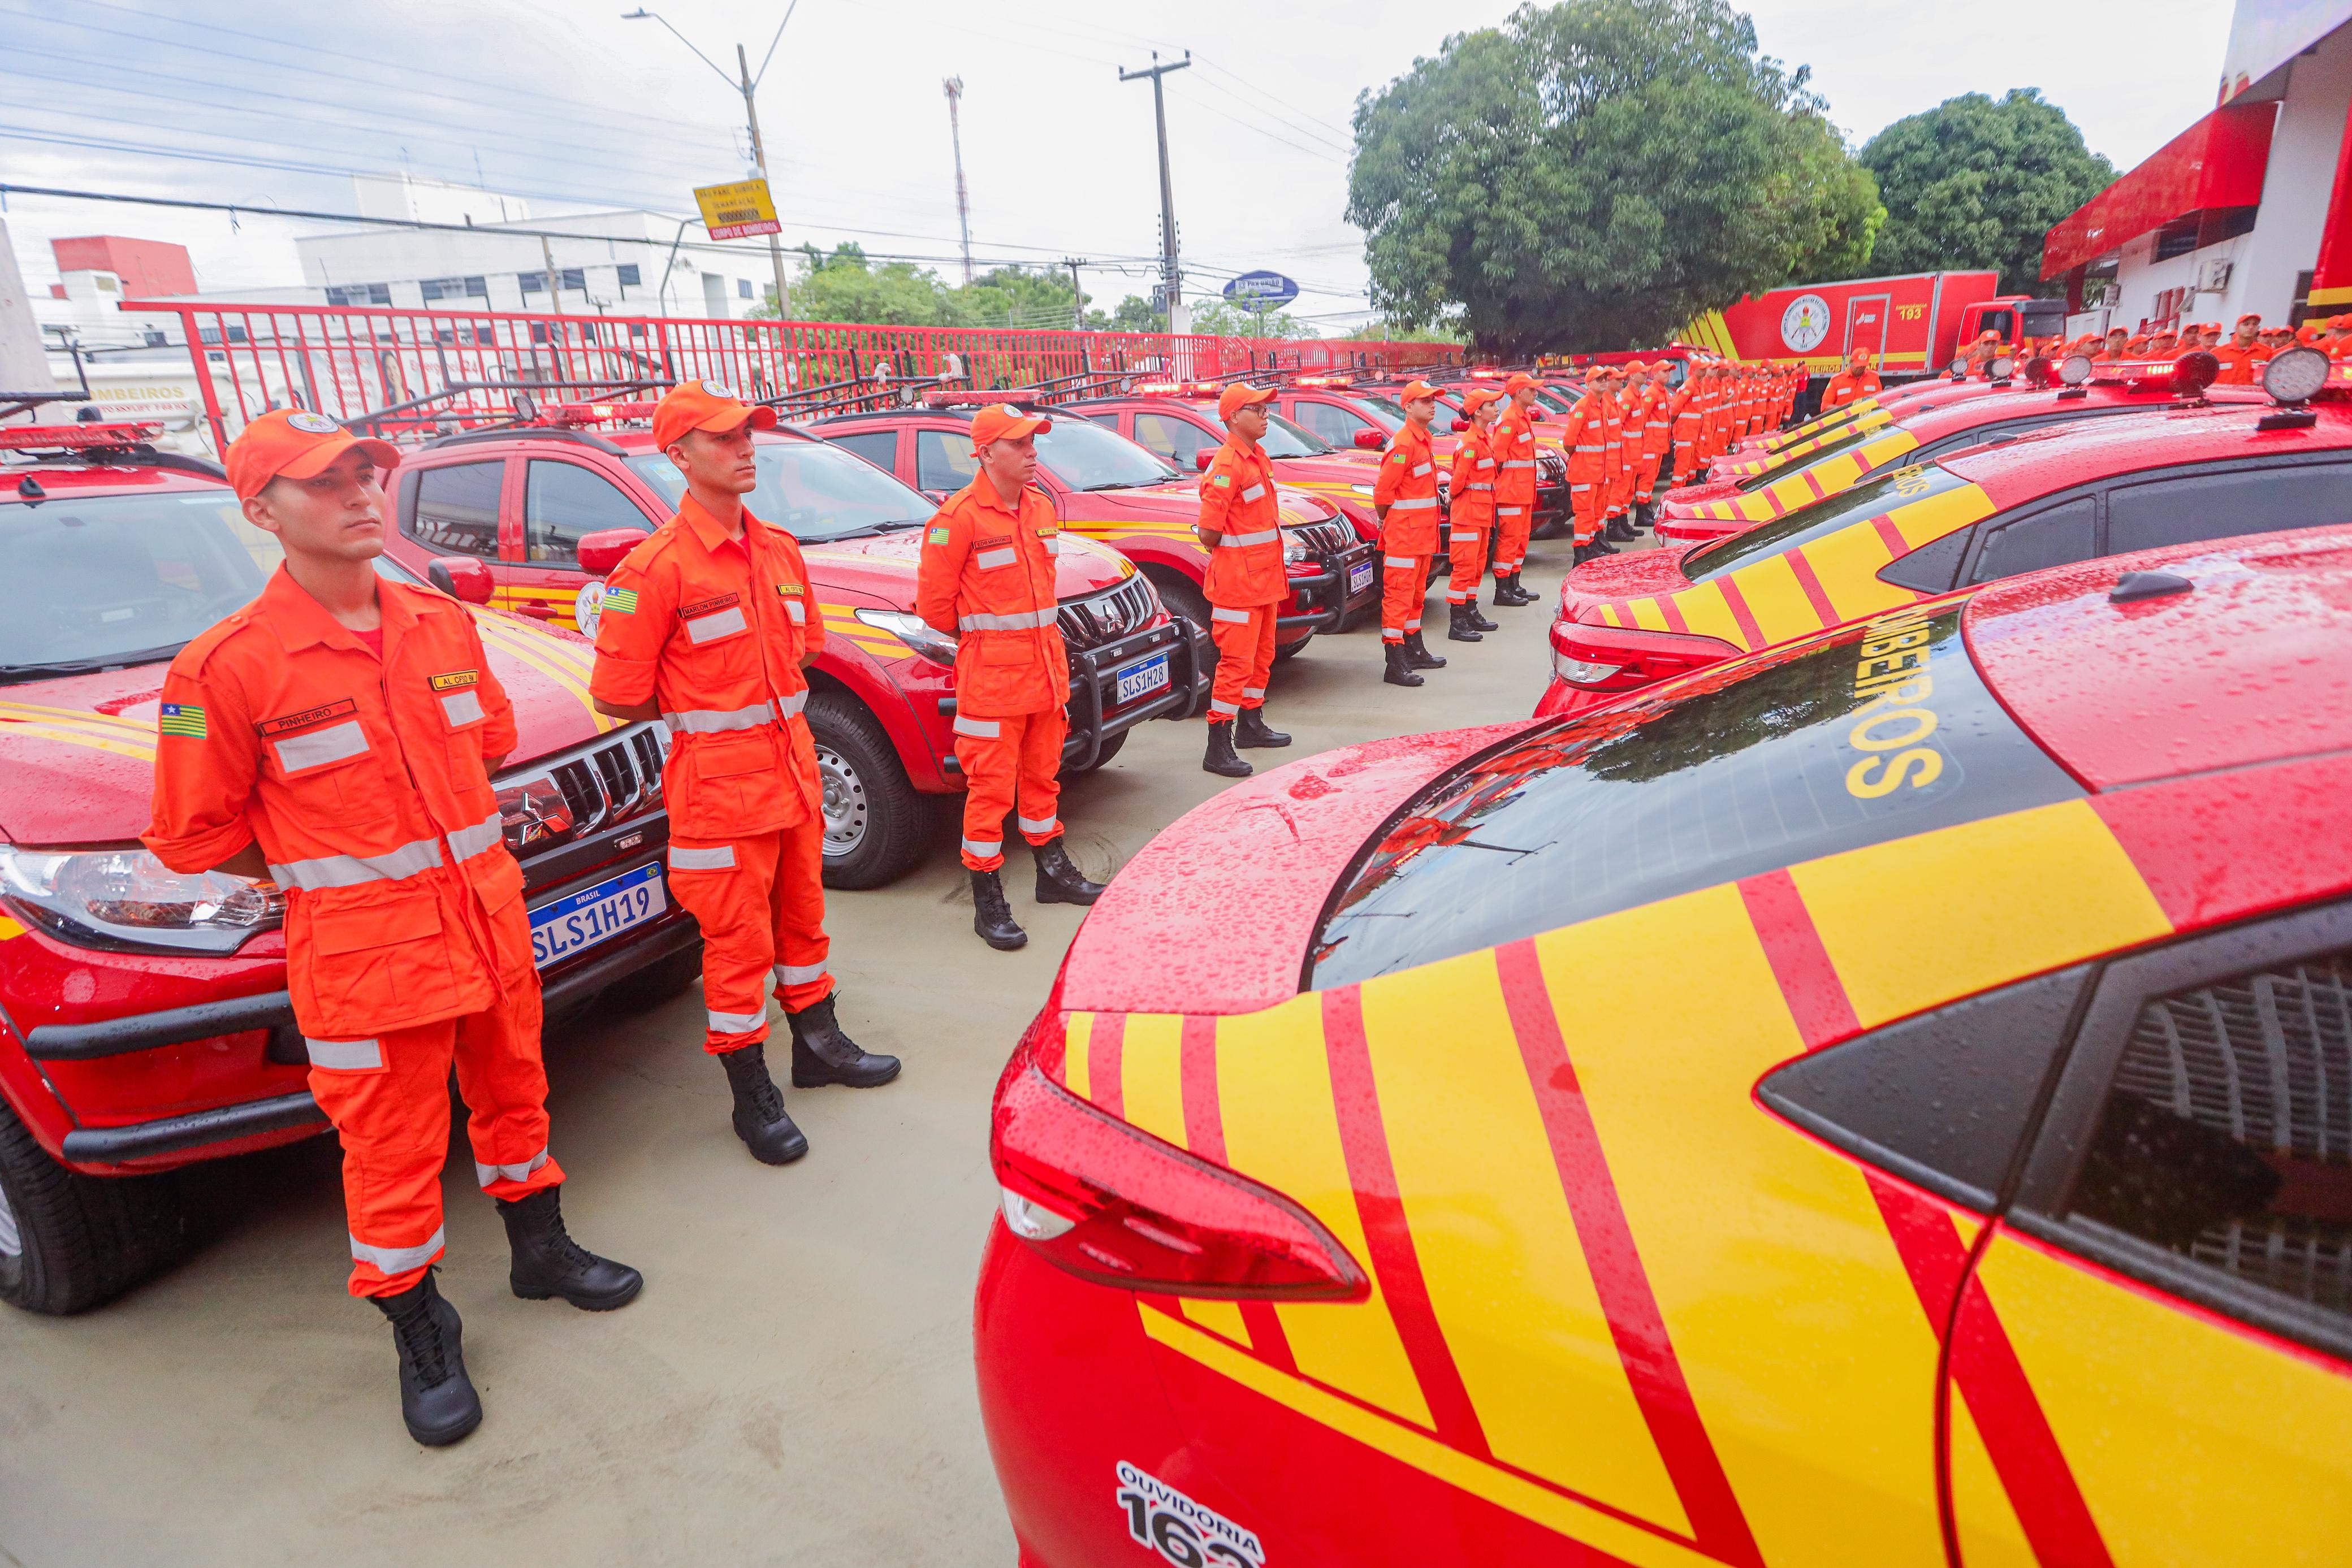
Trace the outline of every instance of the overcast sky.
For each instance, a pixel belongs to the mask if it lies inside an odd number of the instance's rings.
[[[1192,51],[1192,68],[1166,78],[1175,198],[1190,284],[1197,289],[1255,267],[1287,272],[1306,289],[1295,311],[1337,329],[1365,306],[1360,235],[1344,222],[1349,124],[1358,92],[1388,81],[1457,31],[1499,23],[1512,7],[1496,0],[1402,4],[1391,0],[1194,0],[1161,6],[1039,0],[1014,6],[923,0],[800,0],[758,94],[785,237],[932,258],[952,279],[957,229],[944,77],[963,78],[962,139],[979,261],[1094,259],[1085,283],[1101,303],[1147,289],[1159,239],[1151,88],[1117,73]],[[747,164],[740,96],[656,21],[621,19],[636,0],[509,0],[496,6],[441,1],[0,0],[0,176],[10,183],[349,212],[348,170],[413,172],[529,195],[544,211],[612,205],[684,213],[691,186],[740,177]],[[2038,87],[2082,127],[2092,148],[2129,168],[2212,106],[2229,20],[2228,0],[1917,0],[1905,6],[1857,6],[1849,0],[1759,0],[1749,6],[1766,53],[1811,68],[1835,121],[1857,146],[1887,122],[1962,92]],[[10,196],[7,214],[22,267],[37,288],[57,276],[47,241],[62,234],[121,233],[189,245],[205,289],[300,282],[289,237],[320,224]],[[667,0],[661,15],[730,72],[739,40],[757,70],[785,0]]]

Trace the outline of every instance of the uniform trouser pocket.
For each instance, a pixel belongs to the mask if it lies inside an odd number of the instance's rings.
[[[706,1051],[719,1055],[765,1040],[769,1030],[767,1004],[772,987],[788,1010],[800,1010],[830,994],[829,946],[824,928],[823,821],[817,817],[782,831],[720,841],[671,839],[668,886],[701,926],[704,939],[703,985],[706,1006]]]

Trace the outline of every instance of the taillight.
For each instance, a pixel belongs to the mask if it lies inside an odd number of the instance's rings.
[[[1737,656],[1740,650],[1725,641],[1707,636],[1556,621],[1550,631],[1553,669],[1560,679],[1585,690],[1629,692]]]
[[[1040,1066],[1040,1046],[1060,1032],[1060,1012],[1049,1008],[1016,1051],[997,1088],[991,1152],[1008,1229],[1060,1268],[1098,1284],[1173,1295],[1255,1300],[1361,1300],[1369,1294],[1369,1280],[1340,1243],[1298,1205],[1264,1186],[1191,1155],[1099,1110],[1048,1079]]]

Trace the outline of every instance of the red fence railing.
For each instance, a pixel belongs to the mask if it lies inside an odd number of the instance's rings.
[[[1259,340],[1187,335],[946,328],[295,305],[195,303],[168,299],[123,301],[124,311],[180,318],[215,450],[222,450],[249,419],[274,407],[299,406],[346,422],[379,413],[386,429],[427,428],[446,418],[469,423],[509,416],[514,392],[527,387],[591,398],[702,376],[728,381],[749,398],[779,398],[804,389],[865,379],[950,379],[982,388],[1013,387],[1091,372],[1149,371],[1206,378],[1255,370],[1402,369],[1457,361],[1461,351],[1451,345],[1342,340]]]

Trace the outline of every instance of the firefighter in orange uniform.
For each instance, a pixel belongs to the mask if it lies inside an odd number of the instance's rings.
[[[1611,497],[1612,503],[1602,528],[1601,542],[1630,540],[1635,537],[1630,519],[1642,492],[1641,474],[1645,438],[1646,364],[1633,360],[1617,368],[1612,380],[1612,400],[1617,407],[1616,464]]]
[[[803,1155],[808,1143],[788,1113],[764,1059],[771,985],[791,1030],[793,1085],[874,1087],[898,1076],[898,1058],[865,1053],[838,1028],[824,926],[823,791],[803,708],[810,691],[803,672],[824,645],[824,630],[799,547],[791,534],[753,516],[743,501],[759,485],[754,431],[774,425],[773,409],[745,405],[729,386],[709,380],[680,382],[658,402],[651,425],[656,442],[687,482],[677,511],[609,573],[598,622],[591,694],[600,712],[628,719],[661,718],[674,737],[665,773],[670,889],[704,932],[705,1050],[722,1063],[732,1092],[732,1128],[758,1160],[781,1166]]]
[[[1588,556],[1615,553],[1614,547],[1607,542],[1610,525],[1621,515],[1630,500],[1632,483],[1626,444],[1626,413],[1623,399],[1624,376],[1618,366],[1601,366],[1595,371],[1601,380],[1603,441],[1604,444],[1601,510],[1599,527],[1587,547]]]
[[[1664,483],[1665,488],[1694,483],[1696,477],[1697,446],[1703,416],[1701,396],[1707,367],[1701,365],[1688,366],[1683,385],[1674,392],[1666,410],[1671,439]]]
[[[433,1447],[457,1441],[478,1426],[483,1412],[463,1362],[460,1319],[434,1281],[445,1241],[440,1181],[448,1139],[448,1076],[457,1075],[478,1184],[497,1203],[509,1238],[513,1293],[606,1311],[633,1300],[644,1283],[635,1270],[586,1252],[568,1237],[559,1208],[563,1171],[551,1157],[541,1046],[541,994],[519,865],[505,845],[491,777],[518,738],[512,713],[467,610],[438,592],[378,578],[388,507],[380,481],[399,453],[314,413],[278,410],[253,421],[228,449],[226,473],[247,520],[281,541],[285,558],[256,601],[194,638],[173,659],[163,688],[149,849],[170,868],[271,881],[285,891],[288,990],[310,1056],[310,1090],[341,1136],[354,1295],[371,1299],[394,1326],[404,1420],[415,1440]]]
[[[1704,388],[1701,434],[1698,461],[1702,471],[1726,451],[1726,410],[1731,370],[1727,364],[1719,362],[1709,367]]]
[[[1587,374],[1583,392],[1572,406],[1565,421],[1562,443],[1567,465],[1574,541],[1573,559],[1580,563],[1588,558],[1588,545],[1597,538],[1603,523],[1608,477],[1606,376],[1604,368],[1596,366]]]
[[[1850,356],[1846,368],[1830,378],[1823,393],[1821,409],[1826,413],[1863,398],[1874,396],[1883,389],[1880,379],[1872,368],[1870,350],[1857,347]]]
[[[1450,473],[1449,641],[1477,642],[1499,625],[1482,616],[1477,604],[1478,588],[1484,575],[1490,535],[1495,526],[1495,499],[1499,469],[1492,447],[1492,433],[1503,394],[1490,387],[1475,387],[1465,393],[1462,402],[1469,428],[1459,437]]]
[[[2273,356],[2273,350],[2259,341],[2262,323],[2260,314],[2249,313],[2240,318],[2230,339],[2210,350],[2221,361],[2221,368],[2216,385],[2252,385],[2258,382],[2263,365]]]
[[[1654,500],[1663,467],[1672,444],[1671,393],[1667,385],[1668,365],[1663,360],[1649,367],[1642,397],[1642,425],[1641,465],[1635,489],[1636,517],[1623,538],[1634,538],[1634,528],[1650,528],[1654,520]]]
[[[1288,593],[1274,472],[1260,442],[1267,428],[1265,405],[1277,392],[1236,382],[1221,391],[1217,411],[1228,435],[1202,476],[1198,537],[1210,556],[1203,590],[1211,608],[1211,632],[1221,654],[1209,708],[1204,770],[1226,777],[1248,777],[1254,770],[1235,748],[1287,747],[1292,738],[1265,726],[1263,710],[1275,651],[1276,616]]]
[[[1408,423],[1393,435],[1380,465],[1373,499],[1382,529],[1383,589],[1381,620],[1386,683],[1409,686],[1425,684],[1417,671],[1444,667],[1448,661],[1427,651],[1420,630],[1429,567],[1436,549],[1439,498],[1430,427],[1437,408],[1435,388],[1416,379],[1397,394]]]
[[[1537,460],[1538,444],[1534,432],[1539,383],[1528,374],[1514,372],[1504,383],[1505,401],[1492,428],[1488,444],[1496,463],[1496,523],[1490,567],[1496,580],[1493,601],[1498,607],[1517,607],[1535,602],[1538,596],[1523,588],[1519,581],[1531,532],[1538,490]],[[1571,471],[1571,506],[1578,496]],[[1576,526],[1580,532],[1587,525],[1580,520]]]
[[[1085,878],[1066,854],[1058,810],[1058,773],[1067,731],[1068,656],[1057,622],[1056,559],[1062,549],[1059,526],[1051,503],[1033,483],[1037,463],[1034,437],[1053,422],[1007,404],[990,404],[974,413],[971,432],[978,475],[945,503],[927,528],[919,568],[917,612],[933,629],[956,637],[954,750],[967,784],[961,852],[975,903],[974,929],[993,948],[1010,951],[1026,945],[1026,934],[1013,920],[1001,882],[1004,818],[1010,810],[1034,859],[1036,902],[1092,904],[1104,887]]]

